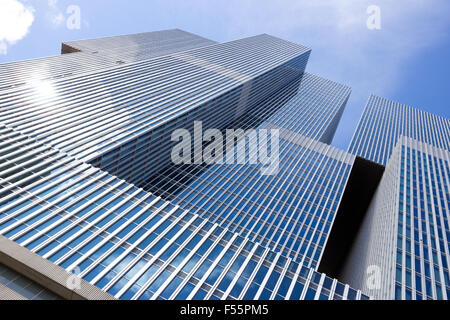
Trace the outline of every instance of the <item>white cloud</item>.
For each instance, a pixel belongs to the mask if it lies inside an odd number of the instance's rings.
[[[12,45],[26,36],[34,20],[34,9],[29,6],[25,6],[20,2],[16,0],[1,0],[0,5],[0,54],[6,54],[7,52],[8,46]]]

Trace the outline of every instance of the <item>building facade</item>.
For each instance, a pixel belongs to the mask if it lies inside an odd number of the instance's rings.
[[[0,65],[0,297],[63,299],[264,300],[421,299],[448,299],[449,227],[449,121],[372,95],[347,153],[330,145],[351,91],[349,87],[305,72],[311,49],[264,34],[221,44],[177,29],[171,30],[62,43],[62,55]],[[380,182],[374,178],[374,192],[354,213],[347,203],[358,202],[355,181],[364,176],[364,163],[374,161],[384,170]],[[196,148],[208,146],[204,137],[209,128],[225,135],[229,130],[242,133],[217,144],[226,154],[211,163],[206,163],[204,151],[198,158]],[[348,231],[340,218],[358,214],[361,221],[348,254],[323,256],[327,248],[340,246],[339,235]],[[187,163],[173,162],[174,132],[180,130],[193,139]],[[318,271],[323,264],[333,265],[329,259],[340,259],[344,267],[332,277]],[[268,145],[264,155],[275,161],[268,163],[254,161],[252,151],[264,141]],[[381,271],[373,284],[367,270]]]
[[[371,96],[350,146],[350,152],[387,166],[365,217],[344,270],[342,279],[378,299],[404,299],[409,300],[448,299],[450,291],[449,254],[449,207],[450,203],[449,190],[449,147],[450,143],[449,120],[432,114],[379,97]]]
[[[449,151],[406,137],[401,137],[392,154],[381,182],[367,213],[342,279],[378,299],[421,300],[448,299],[450,293],[449,252],[449,187]]]
[[[450,120],[391,100],[373,95],[371,94],[349,147],[349,152],[356,155],[380,164],[384,166],[386,165],[400,137],[405,136],[424,142],[445,150],[450,150]]]
[[[0,112],[2,158],[1,183],[0,233],[11,254],[23,247],[36,273],[48,263],[79,279],[88,291],[100,290],[95,296],[131,299],[368,299],[366,295],[314,270],[333,220],[354,156],[325,144],[330,142],[349,95],[349,88],[304,72],[310,49],[266,35],[221,44],[178,30],[160,32],[63,43],[62,56],[2,66],[6,71],[15,75],[3,86]],[[149,185],[149,179],[170,165],[171,131],[180,128],[191,129],[194,120],[203,122],[204,126],[222,129],[241,124],[248,128],[283,128],[280,175],[262,183],[264,176],[255,176],[254,181],[273,189],[270,200],[261,211],[257,206],[258,199],[243,198],[247,203],[246,208],[254,207],[253,215],[246,211],[235,216],[200,213],[178,205],[173,197],[162,197],[140,188]],[[243,164],[233,181],[238,183],[256,169]],[[38,81],[25,82],[20,73],[29,70],[39,74]],[[77,55],[95,63],[83,63],[88,72],[71,64]],[[231,214],[239,207],[232,198],[220,204]],[[246,191],[261,195],[264,191],[248,186]],[[282,201],[276,200],[283,188],[289,188]],[[87,292],[74,290],[76,294],[85,297]],[[68,296],[59,288],[59,297]],[[51,275],[46,274],[47,280],[55,282]]]
[[[0,234],[66,271],[71,272],[86,282],[84,286],[93,285],[118,299],[349,299],[369,298],[357,291],[267,247],[200,217],[112,175],[8,128],[1,127],[2,158]]]
[[[146,182],[145,188],[187,209],[243,235],[281,252],[286,256],[312,267],[317,267],[334,220],[355,157],[322,142],[330,140],[350,93],[350,88],[305,72],[293,94],[289,88],[276,94],[259,105],[248,116],[243,116],[232,126],[244,130],[252,129],[263,130],[275,129],[279,130],[279,161],[276,174],[268,175],[262,172],[263,165],[250,164],[249,156],[241,163],[228,164],[224,158],[219,165],[172,165],[161,171]],[[242,137],[245,142],[235,148],[249,151],[251,144],[257,144],[257,135]],[[236,155],[241,150],[235,150]]]

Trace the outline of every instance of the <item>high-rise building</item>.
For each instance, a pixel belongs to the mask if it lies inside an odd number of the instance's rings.
[[[2,245],[13,248],[8,255],[17,254],[14,245],[6,242],[11,240],[30,251],[23,263],[33,264],[33,270],[45,269],[45,263],[49,261],[65,270],[74,272],[85,281],[76,293],[83,295],[94,285],[117,298],[126,299],[270,299],[330,299],[358,299],[367,297],[358,292],[260,244],[198,216],[101,170],[74,158],[36,140],[23,135],[3,126],[1,130],[1,153],[3,162],[1,168],[1,194],[0,233],[4,236]],[[19,266],[18,258],[14,256],[12,266]]]
[[[215,42],[181,30],[176,29],[115,37],[68,42],[62,44],[61,55],[29,60],[0,64],[0,90],[12,89],[28,85],[36,87],[42,81],[61,79],[102,69],[111,68],[126,63],[130,63],[210,45],[215,44]]]
[[[265,34],[221,44],[177,29],[171,30],[62,43],[62,55],[1,65],[0,93],[0,297],[35,299],[231,299],[392,299],[447,299],[449,295],[449,135],[449,121],[372,95],[347,153],[330,145],[351,91],[347,86],[305,72],[311,49]],[[183,163],[174,162],[174,133],[180,131],[191,139]],[[216,148],[208,156],[205,151],[214,141]],[[373,282],[369,271],[379,272]],[[204,139],[210,128],[215,134]],[[232,131],[232,139],[221,139]]]
[[[279,162],[276,174],[270,175],[262,173],[262,165],[251,164],[249,158],[241,164],[227,164],[224,158],[221,164],[209,165],[172,165],[159,172],[146,183],[146,189],[210,220],[283,253],[287,257],[303,262],[307,266],[317,267],[319,262],[341,200],[355,157],[319,141],[330,142],[350,93],[349,87],[306,73],[299,79],[300,83],[277,93],[254,108],[250,115],[242,116],[233,126],[242,130],[255,129],[279,129]],[[239,148],[248,150],[250,145],[257,144],[257,136],[247,136]]]
[[[446,150],[450,150],[450,120],[391,100],[373,95],[371,95],[368,101],[353,138],[350,144],[349,152],[384,166],[386,165],[400,137],[405,136],[421,141]]]
[[[325,144],[330,143],[350,92],[349,88],[304,72],[310,49],[266,35],[220,44],[177,30],[161,32],[63,43],[63,55],[2,66],[15,76],[6,81],[1,92],[1,181],[0,234],[8,268],[32,270],[28,281],[46,285],[60,297],[143,299],[368,299],[361,292],[315,271],[355,156]],[[204,126],[221,130],[241,124],[246,128],[278,128],[282,143],[280,174],[268,180],[262,174],[252,177],[258,185],[271,187],[271,195],[263,210],[258,209],[257,200],[247,197],[245,209],[254,206],[253,213],[245,212],[243,228],[236,228],[236,219],[222,214],[220,221],[207,214],[178,206],[173,197],[162,197],[139,188],[150,184],[148,180],[171,165],[171,134],[175,129],[186,128],[193,132],[193,121],[202,121]],[[234,199],[222,200],[221,206],[231,213],[240,207]],[[61,280],[73,277],[82,282],[79,287],[69,290]],[[95,61],[95,65],[84,64],[85,69],[79,69],[72,60],[82,63],[82,57]],[[28,82],[22,74],[31,69],[39,79]],[[236,184],[246,177],[243,171],[232,180]],[[239,170],[254,171],[260,169],[243,164]],[[20,289],[24,297],[32,297],[25,287]],[[263,195],[266,190],[254,188],[255,194]],[[283,192],[282,199],[276,201],[278,192]],[[242,190],[252,191],[250,183]]]
[[[450,140],[450,120],[379,97],[371,96],[350,147],[350,151],[360,156],[387,166],[377,190],[371,202],[342,273],[342,279],[378,299],[440,299],[448,299],[450,294],[449,251],[450,230],[449,226],[450,190],[449,152]]]
[[[311,50],[304,47],[266,35],[261,35],[227,43],[211,45],[103,69],[50,81],[32,83],[17,90],[0,92],[0,122],[24,134],[38,139],[81,160],[92,164],[135,184],[139,184],[169,163],[171,151],[171,134],[174,129],[192,127],[194,120],[203,122],[206,128],[224,128],[235,118],[240,116],[303,73]]]
[[[387,165],[383,177],[365,218],[344,272],[342,279],[378,299],[405,299],[409,300],[448,299],[450,295],[449,250],[450,230],[449,226],[450,184],[450,152],[407,137],[401,137]]]

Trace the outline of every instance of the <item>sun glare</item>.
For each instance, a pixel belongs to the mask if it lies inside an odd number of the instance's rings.
[[[46,98],[50,98],[55,96],[56,94],[55,90],[52,84],[47,81],[37,80],[31,82],[31,85],[34,91],[41,97]]]

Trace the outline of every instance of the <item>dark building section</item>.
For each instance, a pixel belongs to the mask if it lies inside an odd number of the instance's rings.
[[[61,50],[61,54],[66,54],[78,52],[81,52],[81,50],[73,47],[67,44],[63,43],[62,42]]]
[[[330,276],[339,279],[343,268],[348,257],[361,225],[367,212],[367,210],[384,172],[384,167],[374,162],[358,157],[356,157],[349,179],[332,228],[319,267],[319,271],[325,273]]]

